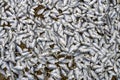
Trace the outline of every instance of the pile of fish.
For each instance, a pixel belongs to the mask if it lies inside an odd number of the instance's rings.
[[[113,79],[120,80],[120,0],[0,0],[0,73],[10,80],[111,80]]]

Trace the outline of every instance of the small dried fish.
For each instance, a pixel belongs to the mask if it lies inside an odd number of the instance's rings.
[[[15,66],[14,69],[19,70],[23,70],[25,68],[22,66]]]

